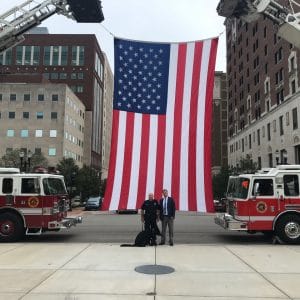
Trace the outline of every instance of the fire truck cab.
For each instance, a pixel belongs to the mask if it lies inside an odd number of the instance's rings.
[[[227,191],[227,213],[217,214],[215,218],[215,223],[228,230],[237,231],[244,231],[249,233],[262,232],[266,234],[273,234],[284,242],[294,244],[300,242],[300,195],[299,191],[300,165],[278,165],[276,168],[264,169],[255,174],[244,174],[236,176],[230,176]]]
[[[16,168],[0,168],[0,241],[5,242],[12,242],[20,240],[25,235],[38,235],[45,231],[57,231],[63,228],[68,228],[82,222],[82,217],[67,217],[67,213],[70,203],[63,176],[54,174],[36,173],[20,173],[20,170]]]

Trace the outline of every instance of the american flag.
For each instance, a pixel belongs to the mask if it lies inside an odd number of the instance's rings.
[[[115,54],[115,67],[114,100],[112,137],[109,170],[103,209],[108,210],[135,209],[140,208],[149,193],[153,191],[156,199],[161,198],[162,189],[166,187],[176,203],[176,208],[183,211],[198,211],[209,212],[213,211],[211,172],[211,140],[212,98],[214,78],[214,70],[218,39],[216,38],[193,42],[183,43],[157,43],[133,41],[115,38],[114,42]]]

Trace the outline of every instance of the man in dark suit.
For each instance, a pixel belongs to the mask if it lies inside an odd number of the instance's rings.
[[[162,222],[161,242],[160,245],[164,245],[165,244],[166,236],[166,229],[168,225],[169,231],[169,242],[170,246],[173,246],[173,235],[174,225],[175,213],[176,209],[174,200],[173,198],[168,196],[168,190],[164,189],[163,192],[163,197],[160,201],[160,218]]]

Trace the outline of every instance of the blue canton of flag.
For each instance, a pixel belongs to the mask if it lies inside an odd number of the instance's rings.
[[[170,44],[165,44],[138,42],[115,39],[114,45],[115,55],[115,70],[114,93],[114,109],[139,113],[154,114],[166,114],[168,87],[169,66],[170,50]]]

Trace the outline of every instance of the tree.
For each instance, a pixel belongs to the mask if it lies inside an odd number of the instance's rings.
[[[77,192],[81,194],[81,198],[83,199],[87,199],[91,196],[99,196],[100,194],[100,182],[101,184],[99,173],[94,169],[85,165],[79,170],[78,175],[76,178],[76,182]]]
[[[21,166],[20,156],[19,155],[21,151],[21,149],[15,149],[11,151],[10,151],[3,156],[2,157],[0,161],[0,166],[5,167],[11,167],[20,168]],[[48,162],[44,155],[41,153],[33,153],[32,157],[30,159],[30,169],[28,169],[29,172],[37,166],[47,167],[48,166]],[[28,160],[27,162],[27,166],[29,167]]]
[[[245,158],[241,158],[238,166],[237,167],[237,172],[238,174],[249,173],[254,173],[258,170],[258,166],[257,163],[252,160],[249,154],[247,154]]]
[[[213,195],[214,199],[220,199],[224,197],[225,197],[226,194],[228,181],[229,177],[232,173],[232,169],[231,169],[226,166],[221,168],[220,173],[217,174],[213,176],[212,181],[213,191]]]
[[[76,164],[74,159],[72,158],[63,158],[57,165],[57,169],[60,173],[60,174],[64,176],[65,182],[67,189],[68,190],[71,197],[73,197],[76,192],[74,191],[76,186],[75,182],[79,171],[79,167]]]

